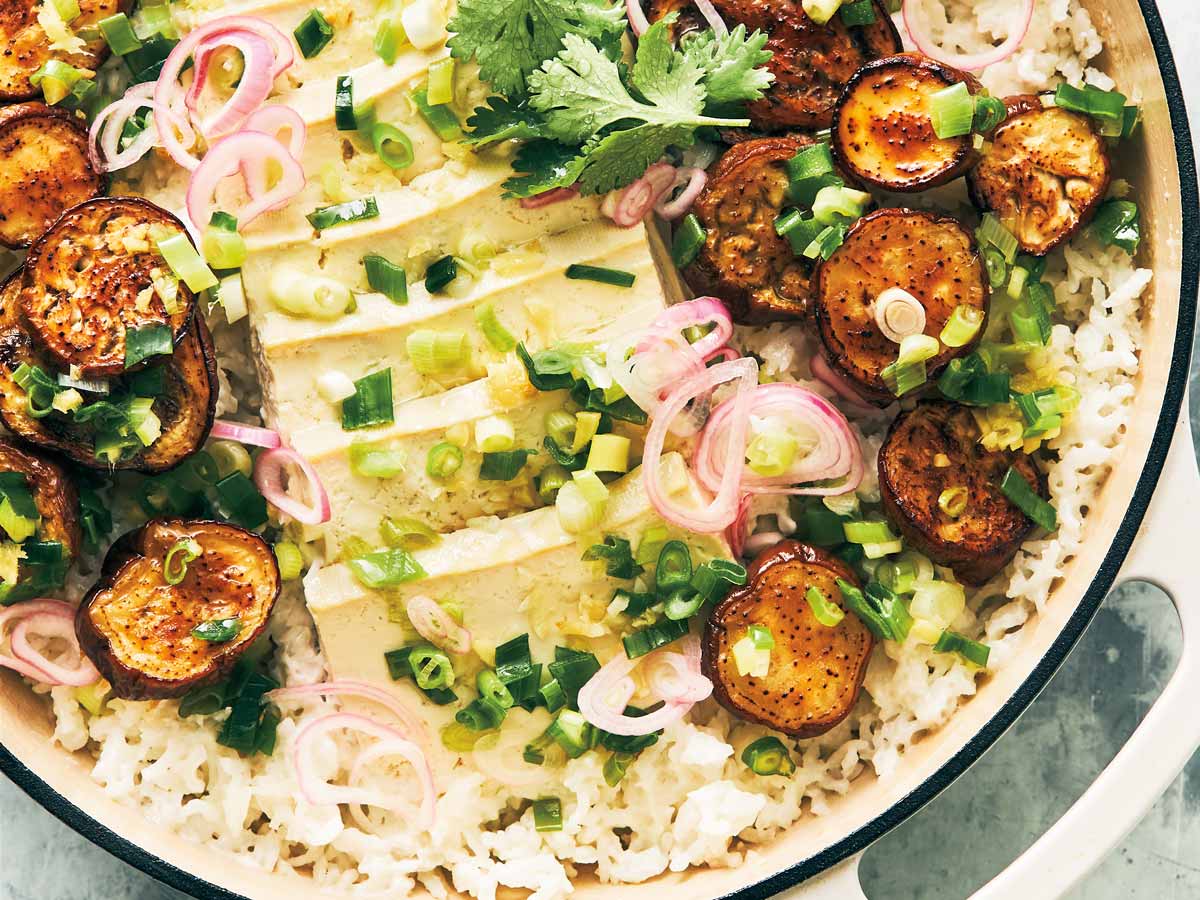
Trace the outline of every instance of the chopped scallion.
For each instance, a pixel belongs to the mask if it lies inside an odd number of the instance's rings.
[[[463,453],[460,447],[448,442],[440,442],[428,451],[426,463],[426,472],[432,478],[438,481],[444,481],[454,476],[462,466],[463,460]]]
[[[441,292],[451,284],[458,276],[458,261],[452,256],[445,256],[431,264],[426,271],[425,283],[426,289],[430,294],[436,294]]]
[[[447,372],[461,367],[468,361],[470,349],[466,334],[460,331],[440,331],[429,329],[420,329],[410,333],[406,339],[406,350],[410,363],[417,372],[424,375],[434,375]]]
[[[493,302],[487,302],[476,307],[474,312],[476,322],[489,344],[500,353],[508,353],[516,347],[517,342],[515,337],[504,326],[499,320]]]
[[[353,94],[353,77],[348,75],[339,75],[336,80],[334,102],[334,117],[336,129],[340,131],[356,131],[359,126],[355,112]]]
[[[986,668],[990,654],[990,646],[973,640],[953,631],[946,630],[941,635],[933,647],[934,652],[956,653],[969,662],[982,668]]]
[[[555,797],[535,799],[532,806],[535,828],[535,832],[557,832],[563,829],[563,815],[560,799]]]
[[[671,250],[672,261],[679,268],[686,268],[694,261],[703,247],[707,238],[707,233],[695,214],[689,213],[680,222],[674,232]]]
[[[101,34],[113,53],[118,56],[125,56],[141,48],[142,43],[137,37],[128,16],[124,13],[118,13],[98,21],[98,27]]]
[[[451,57],[445,57],[430,64],[428,71],[427,100],[431,106],[438,106],[452,103],[454,99],[455,60]]]
[[[354,382],[355,394],[345,399],[342,405],[342,428],[347,431],[383,425],[392,424],[394,420],[392,389],[392,371],[390,367],[362,377]]]
[[[566,270],[566,278],[576,280],[587,280],[624,288],[630,287],[635,283],[636,275],[620,270],[583,264],[571,264]]]
[[[742,762],[757,775],[764,776],[778,775],[789,776],[795,772],[795,764],[783,743],[776,736],[765,736],[756,740],[746,747],[741,755]]]
[[[157,248],[176,276],[186,284],[190,290],[197,293],[215,286],[219,281],[200,256],[185,233],[179,232],[157,242]]]
[[[1013,467],[1009,467],[1000,485],[1005,496],[1029,518],[1049,533],[1057,530],[1057,515],[1053,506],[1039,495],[1022,474]]]
[[[312,227],[319,232],[341,225],[379,217],[380,213],[375,197],[366,197],[316,209],[306,217]]]
[[[387,123],[375,123],[371,130],[371,141],[377,155],[383,163],[393,170],[402,170],[411,166],[416,159],[412,141],[406,133],[397,127]]]
[[[370,588],[379,588],[394,587],[404,583],[426,577],[426,573],[422,566],[405,550],[397,548],[389,548],[374,551],[348,561],[347,565],[358,581]]]
[[[163,324],[150,324],[137,328],[128,328],[125,333],[125,370],[131,369],[151,357],[161,355],[169,355],[173,353],[173,333],[170,325]]]
[[[370,254],[362,258],[369,287],[374,291],[382,294],[395,303],[403,305],[408,303],[407,273],[404,268],[391,262],[384,257],[376,254]]]
[[[809,585],[806,594],[806,599],[814,616],[820,624],[829,627],[837,626],[842,620],[845,614],[843,610],[829,599],[825,594],[814,585]]]
[[[480,466],[479,477],[481,481],[510,481],[517,477],[531,456],[537,455],[538,451],[534,449],[516,449],[505,451],[484,453]]]
[[[237,637],[242,628],[241,618],[235,616],[226,618],[206,621],[194,627],[191,631],[192,636],[210,643],[225,643]]]
[[[462,134],[461,125],[453,111],[446,104],[438,105],[433,104],[429,101],[427,88],[423,88],[416,91],[410,96],[422,117],[443,142],[456,141]]]
[[[311,59],[321,52],[334,37],[334,29],[319,10],[314,8],[306,16],[295,29],[293,33],[297,44],[304,58]]]

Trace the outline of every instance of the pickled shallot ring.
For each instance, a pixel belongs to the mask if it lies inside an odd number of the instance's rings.
[[[733,334],[733,324],[729,311],[719,298],[707,296],[669,306],[654,319],[647,330],[647,339],[638,345],[638,351],[649,349],[653,342],[664,334],[678,335],[689,327],[708,325],[714,326],[710,332],[691,345],[691,349],[706,361],[721,352]]]
[[[556,203],[574,199],[579,196],[579,187],[572,186],[555,188],[530,197],[523,198],[519,201],[522,208],[527,209],[539,209]]]
[[[693,653],[681,657],[672,651],[664,649],[641,659],[631,660],[623,653],[619,653],[599,670],[578,692],[578,705],[580,712],[589,723],[612,734],[628,736],[649,734],[683,718],[696,702],[708,697],[712,691],[712,683],[699,672],[698,660]],[[657,686],[669,688],[670,698],[664,696],[665,706],[640,717],[627,716],[624,711],[635,690],[630,674],[640,665],[655,666],[660,655],[674,656],[685,662],[678,669],[669,661],[675,677],[668,683],[656,678]]]
[[[157,145],[159,138],[156,120],[149,121],[139,135],[124,149],[120,149],[120,141],[126,122],[140,110],[147,109],[157,113],[159,106],[153,98],[154,82],[146,82],[129,88],[122,97],[100,111],[89,129],[89,156],[98,171],[112,172],[125,168],[142,158],[148,150]],[[195,141],[194,133],[185,118],[168,109],[164,112],[187,142]]]
[[[920,26],[926,24],[913,9],[923,0],[904,0],[902,10],[904,25],[917,49],[926,56],[950,66],[962,69],[976,71],[1007,59],[1016,51],[1028,32],[1034,12],[1035,0],[1020,0],[1020,5],[1013,15],[1013,27],[1005,41],[996,47],[978,53],[968,54],[947,52],[938,46],[928,31]]]
[[[251,185],[260,190],[237,214],[239,229],[263,214],[284,204],[302,190],[305,184],[305,176],[300,164],[277,139],[257,131],[243,131],[223,139],[214,146],[195,169],[187,194],[188,216],[196,227],[207,225],[214,207],[214,194],[220,182],[246,168],[251,171],[244,178],[249,189]],[[277,163],[281,172],[275,185],[266,191],[266,166]]]
[[[283,513],[306,525],[316,525],[326,523],[331,517],[331,509],[328,496],[314,467],[300,454],[291,448],[281,447],[262,453],[255,462],[253,481],[266,500]],[[295,499],[289,491],[290,483],[285,485],[285,469],[292,467],[302,475],[309,498],[306,502]]]
[[[15,623],[10,638],[12,656],[0,654],[0,665],[13,670],[30,679],[51,685],[66,684],[82,686],[94,683],[100,675],[80,649],[73,625],[75,609],[65,602],[44,598],[26,601],[0,610],[0,633],[8,622]],[[28,639],[30,630],[43,636],[61,638],[70,645],[79,665],[74,668],[67,668],[51,661],[42,653],[31,646]]]
[[[373,701],[389,711],[399,722],[407,738],[424,742],[427,737],[423,723],[419,716],[405,706],[391,692],[374,684],[350,679],[335,679],[335,680],[304,685],[292,685],[271,691],[266,696],[274,701],[303,700],[319,697],[340,696],[357,697]]]
[[[244,445],[272,449],[280,447],[283,442],[278,432],[270,429],[223,420],[215,420],[210,431],[210,436],[215,439],[230,440]]]
[[[660,217],[669,221],[683,216],[691,207],[706,185],[708,176],[703,168],[685,168],[677,170],[676,178],[671,187],[664,193],[655,207],[655,211]],[[674,188],[684,184],[684,190],[673,199],[667,200],[668,196]]]
[[[472,645],[470,632],[456,621],[445,609],[430,597],[423,595],[415,595],[408,600],[405,611],[413,627],[421,637],[441,648],[457,654],[465,654],[470,652]]]
[[[635,36],[640,37],[649,29],[650,25],[646,14],[641,4],[640,0],[626,0],[625,4],[628,22],[632,31]]]
[[[641,223],[674,183],[676,169],[668,163],[658,162],[648,167],[643,175],[620,192],[609,210],[607,200],[605,210],[619,227],[631,228]]]
[[[278,140],[282,131],[288,131],[287,150],[295,159],[300,160],[302,156],[307,134],[306,124],[302,116],[295,110],[285,104],[273,104],[259,108],[248,117],[240,130],[260,132],[268,135]]]
[[[263,38],[253,33],[240,30],[222,31],[196,46],[194,54],[194,77],[185,95],[185,105],[191,113],[196,114],[198,101],[207,83],[212,57],[221,49],[232,48],[240,52],[244,62],[244,69],[232,96],[225,102],[217,113],[201,126],[201,131],[209,140],[236,131],[265,100],[272,89],[274,57],[270,44]]]

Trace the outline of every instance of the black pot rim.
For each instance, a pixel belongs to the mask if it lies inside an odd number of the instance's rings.
[[[1171,368],[1150,450],[1126,513],[1101,566],[1077,608],[1036,668],[990,721],[947,762],[909,794],[863,826],[825,850],[770,877],[725,895],[728,900],[763,900],[815,876],[864,849],[919,810],[972,765],[1017,720],[1065,660],[1107,596],[1143,520],[1166,459],[1185,392],[1195,325],[1197,292],[1200,287],[1200,254],[1184,254],[1181,276],[1181,296]],[[246,898],[167,862],[109,829],[50,787],[0,744],[0,770],[41,806],[85,838],[157,880],[201,900],[242,900]],[[1200,203],[1197,196],[1196,167],[1182,88],[1156,0],[1138,0],[1155,52],[1166,93],[1179,165],[1184,247],[1200,245]]]

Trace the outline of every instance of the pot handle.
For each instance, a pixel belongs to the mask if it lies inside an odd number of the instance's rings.
[[[1013,863],[974,895],[972,900],[1009,900],[1014,897],[1061,897],[1107,856],[1146,814],[1200,747],[1200,716],[1196,716],[1196,687],[1200,682],[1200,598],[1196,589],[1197,555],[1194,525],[1200,515],[1200,484],[1185,397],[1169,455],[1138,536],[1119,575],[1120,581],[1142,580],[1162,588],[1173,601],[1183,626],[1183,652],[1172,678],[1127,743],[1070,810]]]

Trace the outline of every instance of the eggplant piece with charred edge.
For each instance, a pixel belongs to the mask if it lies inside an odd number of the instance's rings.
[[[94,70],[109,56],[109,47],[102,37],[86,42],[79,52],[68,54],[52,49],[51,42],[38,20],[39,0],[0,0],[0,102],[31,100],[42,93],[29,79],[43,64],[52,59],[58,59],[78,68]],[[80,15],[70,23],[71,31],[78,31],[85,26],[95,26],[102,19],[130,9],[132,4],[123,0],[79,0]]]
[[[841,722],[851,711],[859,693],[873,645],[873,635],[856,615],[849,611],[836,626],[824,626],[816,618],[807,599],[808,588],[816,587],[832,605],[843,606],[838,578],[860,587],[857,576],[843,561],[819,549],[796,541],[784,541],[758,556],[748,570],[748,584],[733,591],[713,611],[705,625],[702,659],[703,673],[713,682],[715,699],[736,716],[799,738],[821,735]],[[731,649],[756,623],[769,629],[774,639],[769,672],[764,678],[739,675]]]
[[[899,35],[881,0],[874,0],[875,22],[864,26],[846,26],[838,14],[821,26],[810,19],[798,2],[781,3],[777,0],[714,0],[715,7],[730,27],[743,23],[748,31],[761,30],[769,35],[765,48],[774,55],[765,67],[774,75],[774,82],[763,98],[746,106],[754,127],[768,131],[784,131],[797,128],[820,129],[831,125],[834,105],[842,89],[858,69],[870,60],[900,52],[903,48]],[[674,28],[678,37],[710,27],[689,3],[679,0],[653,0],[648,15],[653,22],[676,10],[681,15]]]
[[[958,305],[982,311],[985,317],[975,338],[964,347],[953,348],[942,345],[939,354],[925,363],[930,383],[953,358],[969,354],[985,327],[990,294],[985,268],[973,235],[955,219],[924,211],[894,208],[873,212],[857,221],[840,247],[818,267],[812,307],[821,352],[831,368],[870,402],[884,407],[897,399],[882,378],[882,370],[897,359],[899,346],[882,333],[875,319],[874,305],[880,293],[889,288],[903,288],[923,306],[926,319],[924,333],[937,338]]]
[[[861,183],[892,192],[913,193],[939,186],[966,173],[979,159],[972,133],[943,139],[935,133],[931,114],[933,93],[963,82],[973,95],[982,89],[975,77],[916,53],[905,53],[869,62],[853,76],[840,97],[834,113],[832,129],[832,148],[839,166]]]
[[[94,167],[89,157],[87,123],[68,111],[38,103],[24,103],[0,109],[0,243],[12,248],[25,247],[45,232],[64,210],[102,193],[105,178]]]
[[[57,369],[67,370],[73,367],[85,378],[118,376],[126,372],[126,340],[129,329],[169,325],[175,344],[183,339],[196,307],[195,294],[180,281],[172,310],[168,309],[153,283],[172,278],[171,269],[154,244],[159,237],[187,231],[180,219],[148,201],[134,197],[104,198],[89,200],[68,210],[31,246],[25,264],[20,304],[27,332],[55,360]]]
[[[1002,492],[1000,485],[1009,467],[1014,468],[1040,497],[1048,497],[1045,479],[1030,455],[1011,451],[990,451],[979,443],[980,431],[971,409],[942,401],[928,401],[900,415],[893,423],[878,454],[878,476],[885,512],[904,537],[908,546],[926,555],[933,562],[951,568],[960,581],[973,586],[982,585],[1008,564],[1034,525]],[[960,516],[952,517],[941,509],[938,501],[944,491],[956,488],[967,490],[967,503]]]
[[[158,519],[121,538],[108,552],[99,582],[89,591],[77,611],[75,626],[80,646],[120,698],[134,700],[172,698],[225,677],[241,655],[264,633],[281,584],[277,563],[269,545],[258,535],[225,522]],[[186,572],[178,584],[169,584],[164,576],[164,560],[175,545],[188,539],[196,540],[202,552],[186,564]],[[237,617],[241,627],[231,639],[215,643],[192,634],[198,625]],[[173,574],[180,560],[172,560]]]
[[[774,222],[788,202],[789,183],[786,163],[811,140],[787,137],[777,137],[741,142],[727,151],[711,171],[708,181],[692,208],[706,232],[705,242],[696,260],[683,274],[690,287],[698,293],[719,296],[729,307],[734,320],[744,324],[801,318],[806,314],[811,288],[812,262],[796,255],[787,239],[777,234]]]
[[[84,466],[97,469],[126,469],[150,473],[164,472],[178,465],[200,448],[206,439],[213,421],[219,389],[215,354],[210,333],[202,315],[197,315],[187,338],[175,348],[173,356],[151,363],[164,371],[165,392],[155,400],[153,410],[162,422],[162,433],[150,447],[112,465],[95,457],[94,434],[90,427],[76,424],[71,417],[53,414],[37,419],[28,414],[25,392],[13,381],[13,373],[23,362],[53,372],[53,365],[39,351],[22,327],[16,302],[22,276],[19,270],[0,288],[0,420],[19,440],[38,448],[55,451]],[[114,379],[112,387],[119,390],[124,379]]]
[[[82,535],[79,517],[79,500],[75,485],[62,467],[39,454],[21,448],[13,441],[0,436],[0,472],[17,472],[24,475],[40,517],[38,528],[38,540],[62,543],[65,556],[72,557],[78,555],[82,542]]]
[[[1112,170],[1107,143],[1090,117],[1057,107],[1044,107],[1037,96],[1025,95],[1006,98],[1008,118],[995,130],[989,152],[968,176],[968,189],[973,202],[982,210],[995,212],[1001,223],[1015,236],[1024,252],[1041,256],[1056,248],[1089,222],[1108,191]]]

